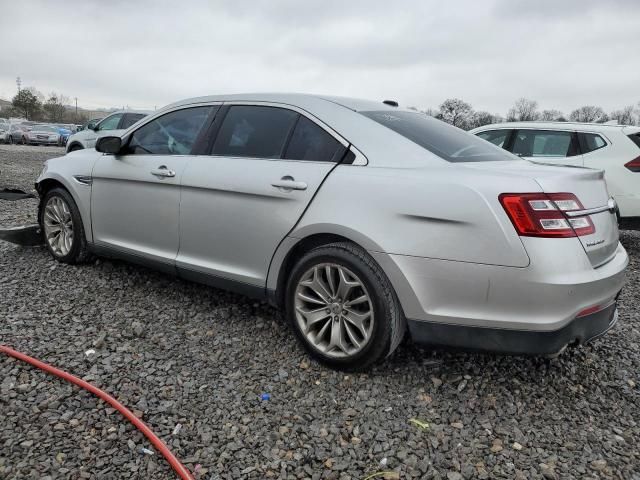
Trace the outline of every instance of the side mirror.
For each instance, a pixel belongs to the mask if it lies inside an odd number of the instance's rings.
[[[122,145],[122,141],[120,137],[114,136],[106,136],[97,139],[96,143],[95,148],[98,152],[109,154],[117,154],[120,152]]]

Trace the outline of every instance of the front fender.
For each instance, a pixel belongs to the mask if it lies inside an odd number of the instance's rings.
[[[48,189],[52,188],[52,185],[57,184],[65,188],[72,196],[79,210],[83,224],[87,242],[91,243],[93,240],[91,225],[90,206],[91,186],[72,180],[71,181],[66,177],[57,172],[48,171],[40,175],[36,182],[36,188],[42,199]]]

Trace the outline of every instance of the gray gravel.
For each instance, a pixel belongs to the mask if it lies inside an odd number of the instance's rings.
[[[347,375],[330,371],[309,360],[270,307],[236,295],[176,279],[142,268],[104,259],[81,267],[56,265],[43,248],[22,248],[0,242],[0,341],[60,367],[106,389],[139,414],[199,478],[311,478],[356,479],[381,470],[399,472],[399,478],[467,479],[472,478],[640,478],[640,317],[636,296],[640,286],[640,232],[624,232],[621,239],[631,255],[630,281],[620,300],[620,326],[595,344],[566,353],[556,360],[422,351],[407,343],[388,361],[367,374]],[[138,452],[149,443],[115,412],[88,394],[0,354],[0,478],[56,479],[61,478],[165,479],[174,477],[163,458]],[[31,187],[44,159],[63,153],[58,149],[0,146],[0,186]],[[35,201],[9,203],[0,201],[0,224],[34,221]],[[429,424],[425,429],[409,421],[412,417]],[[271,400],[259,400],[264,392],[271,394]]]

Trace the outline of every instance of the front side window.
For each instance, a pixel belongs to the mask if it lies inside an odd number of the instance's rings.
[[[365,116],[390,129],[434,154],[449,162],[473,162],[496,161],[510,161],[517,160],[507,152],[496,147],[475,136],[453,126],[422,113],[402,111],[369,111],[361,113]]]
[[[229,109],[220,128],[213,147],[212,155],[218,155],[240,157],[281,158],[285,144],[298,116],[296,112],[281,108],[260,106],[236,105]]]
[[[607,144],[606,142],[600,135],[591,133],[579,133],[580,142],[581,150],[583,154],[591,152],[597,150],[606,146]]]
[[[511,131],[512,130],[491,130],[477,133],[476,135],[484,140],[488,141],[499,147],[504,148],[507,140]]]
[[[118,128],[118,125],[123,115],[124,114],[116,114],[106,118],[98,124],[97,131],[110,130],[114,130]]]
[[[171,112],[155,119],[134,131],[127,147],[126,154],[132,154],[189,155],[192,148],[213,107],[208,106],[183,109]]]
[[[121,123],[120,121],[119,129],[127,129],[138,121],[147,116],[146,114],[134,113],[128,113],[123,116]]]
[[[518,130],[513,142],[512,153],[525,157],[570,157],[578,155],[578,150],[573,132],[544,130]]]
[[[304,116],[300,116],[286,151],[284,158],[296,160],[321,161],[325,162],[338,161],[335,156],[339,155],[341,144],[326,131]]]

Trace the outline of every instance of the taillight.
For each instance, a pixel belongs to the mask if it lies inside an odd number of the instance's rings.
[[[633,172],[640,172],[640,156],[636,158],[625,164],[626,168]]]
[[[516,194],[507,193],[499,195],[499,200],[520,236],[545,237],[562,238],[587,235],[594,233],[595,228],[590,218],[586,216],[568,218],[563,212],[582,210],[584,208],[576,196],[570,193],[524,193]]]

